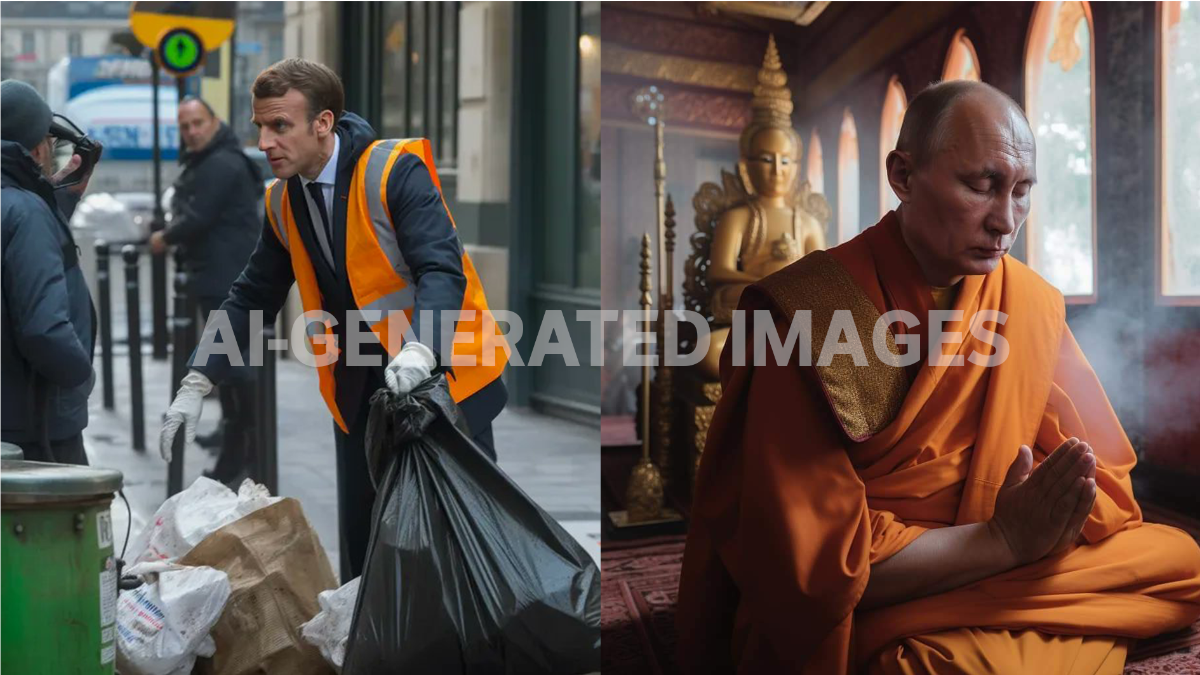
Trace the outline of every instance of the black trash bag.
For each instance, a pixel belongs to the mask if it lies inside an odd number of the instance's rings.
[[[570,675],[600,670],[600,571],[585,550],[510,480],[469,438],[462,415],[450,395],[445,375],[438,373],[401,398],[382,388],[372,398],[366,437],[368,464],[378,492],[373,515],[373,529],[347,646],[343,675],[493,673]]]

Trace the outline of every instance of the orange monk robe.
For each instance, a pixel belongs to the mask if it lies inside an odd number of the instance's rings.
[[[1121,673],[1128,638],[1143,638],[1186,626],[1200,617],[1200,547],[1182,530],[1142,522],[1129,477],[1136,456],[1098,381],[1067,327],[1062,296],[1023,264],[1007,256],[992,274],[963,278],[954,307],[964,315],[942,329],[964,334],[961,344],[945,344],[943,354],[989,356],[997,348],[969,333],[969,320],[981,309],[999,310],[1009,315],[1005,325],[986,324],[1008,341],[1009,355],[1001,366],[983,367],[965,359],[961,366],[919,364],[907,370],[879,364],[868,338],[862,345],[872,366],[855,369],[849,356],[836,356],[828,367],[790,365],[733,366],[730,340],[722,356],[722,392],[699,468],[679,593],[679,659],[684,672],[803,673],[1035,672]],[[986,521],[1020,444],[1032,446],[1036,463],[1071,435],[1089,442],[1097,458],[1097,499],[1079,540],[1065,552],[955,590],[868,612],[855,612],[873,564],[887,559],[930,528]],[[795,309],[812,309],[814,365],[832,307],[851,308],[857,320],[902,308],[918,316],[922,355],[926,351],[931,292],[890,213],[880,224],[825,254],[813,254],[745,291],[740,309],[772,309],[782,339]]]

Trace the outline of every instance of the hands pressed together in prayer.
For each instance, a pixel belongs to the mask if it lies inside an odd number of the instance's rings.
[[[1063,443],[1038,466],[1033,468],[1032,452],[1028,446],[1021,446],[1018,456],[1011,465],[1003,487],[999,491],[993,516],[988,524],[993,533],[1011,554],[1014,566],[1024,565],[1063,551],[1078,538],[1096,499],[1096,460],[1090,446],[1076,438],[1071,438]]]
[[[989,521],[928,530],[890,558],[872,565],[869,581],[859,604],[859,609],[872,609],[950,590],[1063,551],[1079,537],[1096,498],[1096,460],[1089,445],[1071,437],[1034,469],[1031,448],[1022,445],[998,494],[993,516]]]

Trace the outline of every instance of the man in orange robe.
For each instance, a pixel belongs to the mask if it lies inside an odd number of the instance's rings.
[[[799,310],[811,316],[811,343],[785,352],[780,363],[765,342],[729,340],[720,364],[723,390],[699,468],[680,587],[677,617],[681,667],[688,673],[1057,673],[1079,675],[1122,672],[1128,642],[1185,627],[1200,617],[1200,547],[1182,530],[1143,522],[1129,477],[1136,456],[1106,396],[1067,325],[1062,294],[1006,252],[1027,215],[1034,181],[1034,136],[1013,100],[984,83],[952,82],[931,86],[912,102],[886,168],[901,207],[853,240],[826,252],[816,252],[746,290],[739,308],[773,324],[782,342]],[[921,323],[891,322],[885,345],[894,355],[915,349],[921,359],[905,368],[887,363],[870,348],[876,321],[892,310],[910,311]],[[840,309],[849,311],[854,327],[833,337],[846,345],[857,339],[869,359],[859,367],[850,353],[819,359]],[[941,328],[962,341],[939,340],[928,319],[930,310],[962,310]],[[983,310],[1001,311],[1007,318],[977,323]],[[755,366],[755,349],[767,352],[764,365]]]

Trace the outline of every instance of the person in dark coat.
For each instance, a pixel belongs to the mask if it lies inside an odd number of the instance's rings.
[[[0,320],[0,372],[2,416],[0,440],[20,446],[27,460],[87,464],[82,434],[88,420],[87,400],[95,381],[92,365],[96,326],[92,300],[79,265],[78,250],[61,204],[72,210],[86,186],[86,180],[56,194],[55,183],[78,168],[81,159],[76,155],[64,170],[54,175],[54,139],[49,135],[52,113],[42,97],[27,83],[6,79],[0,86],[0,200],[2,316]]]
[[[185,147],[181,159],[184,168],[176,182],[171,208],[172,220],[167,228],[152,235],[150,241],[151,251],[159,255],[169,246],[180,246],[201,315],[205,319],[221,305],[255,248],[262,218],[263,179],[257,167],[245,154],[231,128],[220,120],[208,104],[201,99],[190,97],[181,102],[178,112],[180,134]],[[221,450],[216,466],[204,475],[219,481],[237,483],[245,474],[254,436],[254,379],[257,369],[243,368],[235,371],[218,389],[223,419],[210,443],[220,444]]]

